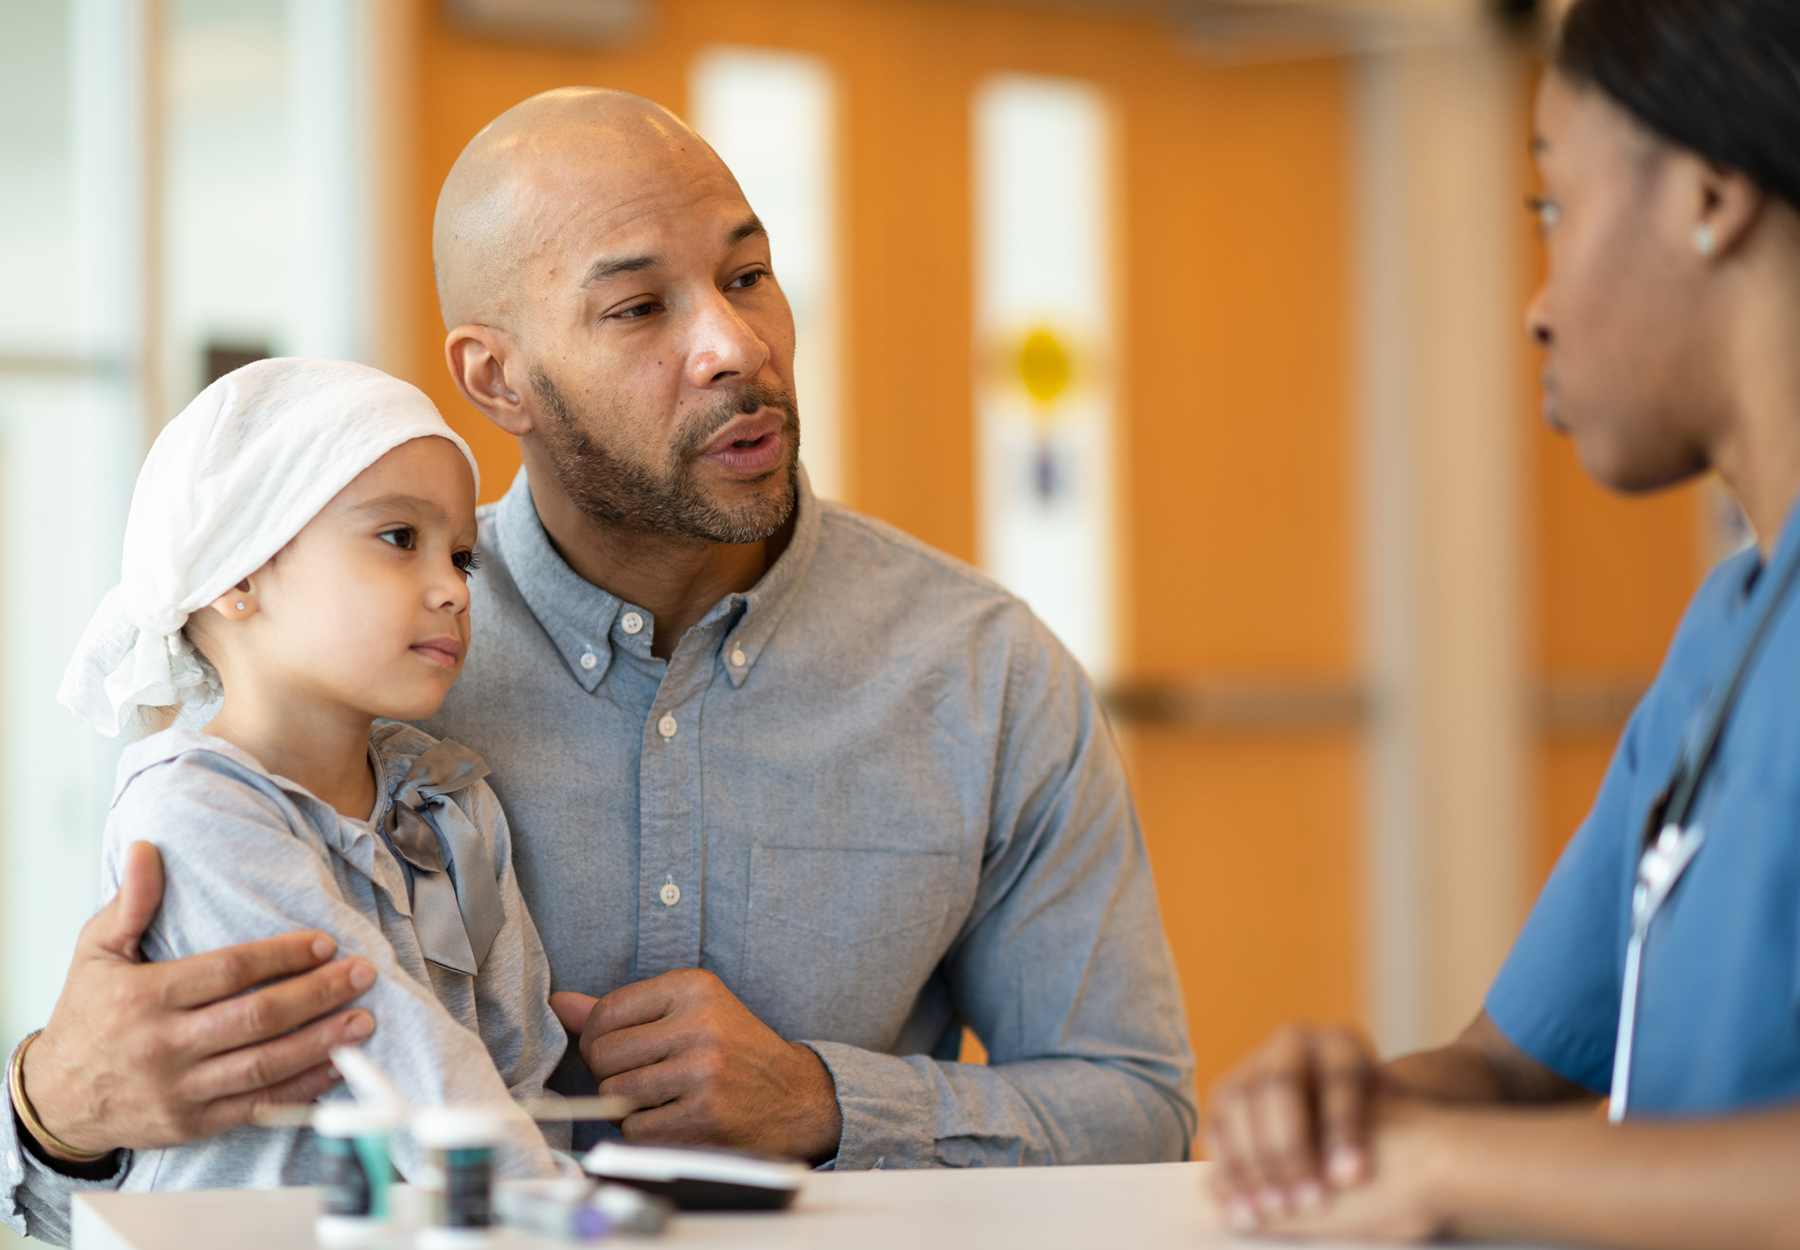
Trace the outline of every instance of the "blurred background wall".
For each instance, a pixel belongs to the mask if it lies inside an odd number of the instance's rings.
[[[1630,706],[1650,677],[1697,578],[1743,536],[1728,502],[1706,486],[1629,502],[1604,495],[1541,423],[1520,312],[1540,262],[1527,215],[1529,106],[1542,46],[1530,6],[1466,0],[1253,0],[1229,6],[1161,0],[8,0],[0,15],[0,638],[0,1044],[43,1022],[94,894],[98,837],[116,755],[53,704],[62,665],[116,566],[128,490],[148,440],[210,377],[265,353],[363,358],[422,386],[478,450],[490,499],[508,486],[518,452],[449,386],[429,265],[431,209],[443,174],[476,129],[527,94],[576,82],[637,90],[684,114],[718,147],[771,227],[776,269],[796,309],[807,465],[818,488],[986,568],[1029,599],[1101,682],[1132,772],[1206,1083],[1283,1018],[1355,1017],[1391,1049],[1444,1040],[1471,1015],[1554,857],[1585,811]]]

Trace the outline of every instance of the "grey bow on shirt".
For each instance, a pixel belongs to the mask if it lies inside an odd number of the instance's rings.
[[[485,777],[490,770],[479,756],[457,743],[445,739],[416,758],[387,811],[385,826],[390,844],[412,869],[413,922],[426,960],[473,977],[505,920],[492,849],[449,795]]]

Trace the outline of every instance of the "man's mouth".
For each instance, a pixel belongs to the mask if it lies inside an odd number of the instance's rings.
[[[460,662],[465,646],[460,638],[445,636],[412,645],[411,650],[429,662],[453,670]]]
[[[736,417],[707,442],[700,454],[700,458],[714,463],[731,475],[749,478],[762,476],[778,468],[784,453],[783,434],[786,418],[780,411],[764,406],[754,412]]]

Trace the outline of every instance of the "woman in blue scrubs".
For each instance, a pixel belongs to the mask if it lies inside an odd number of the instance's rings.
[[[1714,469],[1736,495],[1759,541],[1715,570],[1694,599],[1656,680],[1627,726],[1593,810],[1561,859],[1477,1018],[1454,1044],[1381,1064],[1352,1029],[1287,1028],[1214,1090],[1205,1130],[1220,1204],[1235,1227],[1287,1235],[1510,1238],[1636,1247],[1800,1246],[1800,519],[1800,56],[1800,0],[1577,0],[1537,97],[1535,145],[1550,273],[1527,313],[1529,332],[1545,352],[1545,418],[1575,440],[1588,473],[1620,492],[1661,489]]]

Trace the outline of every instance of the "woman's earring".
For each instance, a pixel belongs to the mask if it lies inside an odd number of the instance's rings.
[[[1703,223],[1695,227],[1693,238],[1693,242],[1696,252],[1703,257],[1709,257],[1713,254],[1716,244],[1714,232],[1709,224]]]
[[[235,604],[236,610],[241,612],[246,610],[246,603],[240,601]]]

